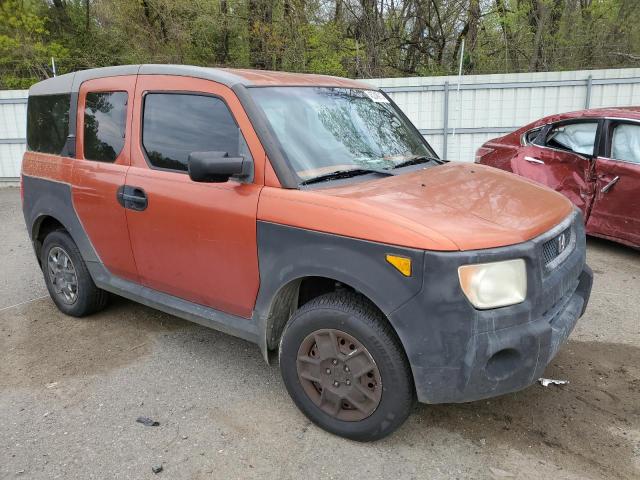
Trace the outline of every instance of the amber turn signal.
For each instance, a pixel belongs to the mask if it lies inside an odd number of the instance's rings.
[[[393,255],[387,254],[386,257],[387,262],[394,266],[397,270],[407,277],[411,275],[411,259],[409,258]]]

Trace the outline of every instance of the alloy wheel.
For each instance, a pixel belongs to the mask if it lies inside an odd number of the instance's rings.
[[[55,245],[49,252],[47,259],[47,270],[51,284],[57,296],[66,304],[70,305],[76,302],[78,295],[78,280],[76,271],[72,261],[66,251]]]

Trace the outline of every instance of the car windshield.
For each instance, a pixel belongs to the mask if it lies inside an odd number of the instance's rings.
[[[287,160],[302,181],[337,171],[356,169],[389,169],[415,158],[436,156],[418,132],[404,118],[382,93],[372,90],[320,87],[263,87],[250,89],[252,96],[265,114]]]

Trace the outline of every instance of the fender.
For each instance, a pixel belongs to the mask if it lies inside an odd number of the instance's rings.
[[[261,281],[254,313],[254,318],[263,337],[260,344],[263,354],[269,349],[268,335],[271,330],[272,313],[283,295],[298,293],[284,290],[304,277],[322,277],[332,279],[350,286],[368,298],[390,319],[393,312],[422,290],[424,251],[400,247],[262,221],[257,221],[258,260]],[[412,262],[412,274],[407,278],[386,261],[387,253],[410,258]]]
[[[37,232],[43,218],[50,216],[62,224],[69,233],[79,249],[86,263],[100,263],[100,260],[85,231],[73,206],[71,186],[66,183],[22,174],[24,196],[23,205],[23,212],[29,235],[34,245],[37,240]]]

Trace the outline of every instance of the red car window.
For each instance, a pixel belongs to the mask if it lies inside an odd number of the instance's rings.
[[[524,135],[525,143],[527,144],[531,144],[535,142],[538,138],[538,137],[544,129],[546,127],[542,126],[541,126],[528,131]]]
[[[640,164],[640,125],[630,124],[620,124],[615,127],[613,132],[611,158],[624,161]]]
[[[589,155],[593,154],[598,124],[597,122],[582,123],[566,124],[558,126],[552,128],[547,135],[546,141],[546,145],[553,148],[557,148],[574,152],[578,154]]]

